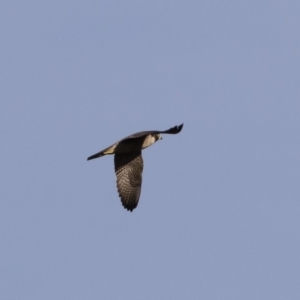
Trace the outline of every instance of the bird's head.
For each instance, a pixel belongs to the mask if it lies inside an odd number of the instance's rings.
[[[159,134],[157,134],[155,135],[156,141],[158,140],[162,140],[162,136]]]

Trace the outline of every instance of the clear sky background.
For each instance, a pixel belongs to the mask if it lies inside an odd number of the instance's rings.
[[[300,1],[200,1],[3,1],[0,6],[0,138],[1,142],[0,171],[0,300],[152,299],[252,299],[300,300]],[[137,209],[132,213],[124,210],[117,194],[112,156],[86,162],[87,157],[128,135],[142,130],[165,130],[182,122],[185,126],[179,135],[165,135],[163,139],[143,152],[144,166],[142,194]]]

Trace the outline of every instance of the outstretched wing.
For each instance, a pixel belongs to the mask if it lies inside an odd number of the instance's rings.
[[[87,160],[95,159],[96,158],[101,157],[108,154],[114,154],[117,149],[118,149],[118,145],[119,145],[121,141],[123,144],[130,143],[134,140],[136,141],[136,145],[137,147],[140,143],[141,148],[144,141],[147,135],[158,134],[162,133],[163,134],[176,134],[180,132],[182,130],[183,124],[176,126],[164,131],[145,131],[136,133],[124,138],[118,142],[99,152],[87,158]],[[138,139],[140,140],[138,142],[137,138]],[[134,150],[135,151],[136,147]]]
[[[143,161],[141,151],[132,152],[123,154],[115,154],[114,159],[115,167],[115,171],[117,179],[117,187],[119,195],[121,199],[122,204],[126,210],[132,211],[137,207],[141,191],[142,177],[143,165]]]
[[[175,126],[165,131],[161,131],[157,133],[173,134],[176,134],[180,132],[181,131],[184,124],[182,124],[178,126]]]
[[[129,139],[133,139],[138,138],[151,134],[161,134],[159,133],[166,134],[176,134],[180,132],[181,131],[184,124],[182,124],[178,126],[175,126],[167,130],[163,131],[145,131],[136,133],[129,136],[121,140],[122,141]]]

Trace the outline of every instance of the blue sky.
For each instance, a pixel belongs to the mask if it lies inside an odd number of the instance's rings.
[[[1,53],[0,58],[0,134],[1,138],[0,175],[0,298],[29,300],[78,299],[296,299],[300,299],[300,184],[299,134],[300,130],[300,34],[299,1],[55,1],[2,1],[0,12]],[[179,135],[168,136],[143,152],[144,161],[143,186],[139,205],[132,214],[123,209],[117,193],[112,155],[88,162],[86,158],[127,135],[144,130],[164,130],[182,123],[186,124]]]

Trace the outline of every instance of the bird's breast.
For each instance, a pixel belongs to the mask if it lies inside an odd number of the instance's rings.
[[[154,143],[156,142],[156,141],[155,137],[149,134],[150,135],[147,135],[143,142],[142,147],[142,149],[146,148],[150,146]]]

